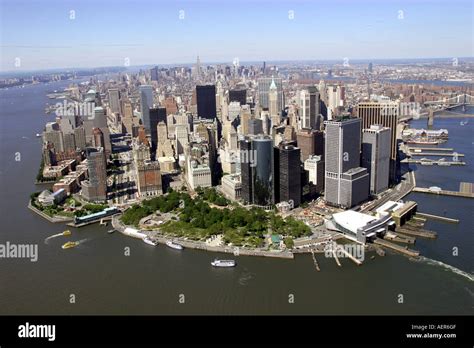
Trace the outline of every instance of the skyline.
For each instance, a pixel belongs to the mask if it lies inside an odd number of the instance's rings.
[[[244,0],[237,6],[212,0],[182,1],[176,3],[141,1],[135,2],[125,1],[96,3],[88,0],[82,2],[53,0],[44,2],[2,1],[0,6],[2,21],[0,72],[116,66],[142,66],[146,65],[191,64],[198,54],[203,62],[231,62],[236,56],[241,61],[343,60],[386,59],[407,59],[445,57],[474,57],[472,39],[472,5],[469,1],[458,0],[450,2],[434,1],[391,1],[381,4],[369,0],[357,4],[341,0],[333,2],[287,1],[275,4],[265,1],[254,3]],[[16,57],[20,59],[20,66],[15,66]],[[314,31],[307,30],[314,23]],[[433,26],[434,22],[445,24]],[[432,37],[437,40],[434,46]]]

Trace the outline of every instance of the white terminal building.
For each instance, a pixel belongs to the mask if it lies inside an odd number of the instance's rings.
[[[341,212],[333,214],[331,219],[325,221],[326,228],[343,233],[347,238],[363,244],[379,236],[384,235],[387,231],[389,226],[396,224],[391,218],[390,214],[382,214],[378,217],[350,210]]]

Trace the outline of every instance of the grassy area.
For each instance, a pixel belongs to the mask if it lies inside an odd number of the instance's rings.
[[[179,221],[169,221],[159,228],[163,233],[178,237],[186,237],[193,240],[204,240],[213,235],[223,234],[224,242],[237,246],[260,247],[264,245],[264,239],[269,230],[274,234],[279,234],[286,237],[285,242],[287,246],[292,245],[293,238],[310,235],[310,228],[300,221],[290,218],[284,219],[271,212],[267,212],[262,209],[254,208],[249,210],[236,205],[231,211],[227,206],[227,201],[219,201],[219,195],[212,189],[207,190],[199,190],[198,196],[193,200],[187,193],[172,191],[166,195],[147,200],[140,205],[134,205],[125,212],[122,217],[122,222],[128,225],[138,226],[139,220],[157,211],[165,212],[175,212],[179,217]],[[209,203],[220,205],[225,203],[224,209],[212,208]]]

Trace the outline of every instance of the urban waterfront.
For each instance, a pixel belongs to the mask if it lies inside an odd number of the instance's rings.
[[[54,116],[44,114],[47,93],[67,87],[70,81],[50,83],[0,90],[1,165],[0,170],[2,199],[0,205],[2,212],[0,242],[34,243],[39,245],[39,258],[36,263],[23,259],[4,259],[0,266],[0,314],[473,314],[474,302],[473,272],[474,266],[472,229],[474,204],[470,199],[412,194],[407,197],[418,202],[420,211],[461,219],[458,225],[428,221],[426,228],[438,232],[438,240],[417,239],[416,247],[427,260],[413,261],[401,256],[389,253],[384,257],[369,258],[359,267],[345,259],[340,269],[333,260],[318,256],[321,272],[316,272],[310,255],[298,255],[292,260],[237,256],[238,266],[234,269],[212,269],[209,263],[217,254],[193,250],[176,251],[163,247],[152,248],[141,241],[126,237],[118,233],[107,234],[107,228],[96,225],[71,230],[75,239],[86,240],[73,250],[61,250],[64,238],[51,238],[46,245],[44,239],[67,229],[63,224],[51,224],[26,208],[30,193],[38,190],[34,183],[40,160],[41,139],[35,137]],[[462,119],[435,119],[435,128],[448,128],[450,140],[444,145],[466,155],[467,167],[416,167],[417,186],[425,187],[436,185],[446,189],[458,189],[459,181],[472,181],[473,145],[472,141],[473,121],[461,126]],[[452,256],[452,247],[459,247],[459,256]],[[76,295],[76,304],[70,304],[70,294]],[[124,247],[130,247],[130,256],[124,256]],[[417,120],[412,125],[422,125],[427,120]],[[404,304],[397,303],[400,293],[404,298]],[[290,294],[294,295],[294,304],[288,301]],[[182,293],[185,303],[178,302]],[[22,157],[16,162],[17,153]],[[438,261],[456,268],[442,265]]]

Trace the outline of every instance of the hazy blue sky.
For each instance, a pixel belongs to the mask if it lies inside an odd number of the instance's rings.
[[[408,58],[473,56],[473,6],[471,0],[408,0],[404,1],[380,0],[295,0],[291,1],[225,0],[164,1],[160,0],[75,0],[0,0],[1,71],[51,68],[113,66],[123,65],[128,57],[130,65],[181,63],[194,62],[198,53],[203,61],[231,61],[238,56],[240,61],[304,59],[319,59]],[[21,67],[15,67],[16,57],[20,58]],[[75,19],[70,19],[70,11],[75,11]],[[184,11],[184,19],[179,18],[180,10]],[[294,18],[290,20],[289,11],[294,11]]]

